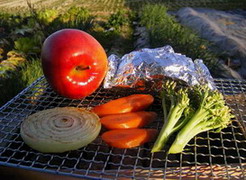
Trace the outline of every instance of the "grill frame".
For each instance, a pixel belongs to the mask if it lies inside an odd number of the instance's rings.
[[[108,101],[109,100],[135,93],[150,93],[156,97],[159,95],[152,89],[142,91],[134,89],[129,90],[109,89],[105,89],[101,88],[90,96],[80,100],[70,100],[59,96],[53,92],[43,76],[42,76],[6,104],[0,108],[0,166],[13,167],[61,175],[91,179],[96,179],[100,178],[105,179],[130,178],[137,179],[160,178],[162,179],[175,177],[180,179],[195,178],[207,178],[246,179],[246,99],[246,81],[227,79],[215,79],[216,86],[225,96],[227,102],[236,116],[231,125],[219,133],[208,132],[202,133],[191,140],[183,153],[176,155],[171,155],[165,156],[165,151],[158,153],[150,154],[150,148],[154,143],[148,143],[140,147],[129,149],[118,149],[109,147],[101,140],[100,136],[90,144],[85,147],[78,150],[60,154],[43,154],[29,148],[22,140],[19,133],[19,128],[22,120],[32,113],[49,108],[68,106],[89,108]],[[148,127],[155,128],[161,129],[162,123],[160,100],[156,98],[151,110],[158,112],[159,116],[157,120]]]

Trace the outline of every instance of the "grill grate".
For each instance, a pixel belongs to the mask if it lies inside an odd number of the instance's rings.
[[[88,108],[108,101],[109,100],[135,93],[140,93],[136,90],[122,91],[111,89],[105,89],[101,88],[92,95],[81,100],[70,100],[56,95],[51,89],[44,78],[43,76],[24,90],[0,109],[0,165],[11,167],[16,167],[43,172],[47,172],[55,174],[66,175],[73,177],[100,178],[107,178],[111,179],[124,178],[142,179],[153,178],[166,178],[179,177],[179,179],[196,178],[207,178],[246,179],[246,113],[246,81],[217,79],[215,81],[218,88],[225,96],[228,104],[232,109],[236,117],[232,122],[230,126],[219,133],[208,132],[202,133],[191,140],[183,153],[165,156],[165,151],[152,154],[150,153],[151,143],[132,149],[118,149],[109,147],[98,137],[94,142],[79,150],[58,154],[44,154],[33,150],[24,144],[20,136],[19,131],[20,124],[24,118],[33,113],[42,110],[55,107],[71,106]],[[148,127],[161,129],[162,122],[160,101],[156,98],[151,110],[159,112],[160,117]],[[158,96],[152,91],[146,91],[143,93],[151,93],[155,96]]]

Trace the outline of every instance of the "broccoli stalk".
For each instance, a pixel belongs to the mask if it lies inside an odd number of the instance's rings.
[[[210,90],[207,86],[197,86],[193,88],[194,92],[193,93],[195,101],[199,105],[197,109],[192,117],[178,133],[175,140],[171,146],[168,153],[178,153],[182,152],[187,143],[194,137],[198,134],[202,132],[208,131],[213,129],[217,132],[226,127],[230,123],[230,119],[233,117],[230,112],[230,109],[225,104],[222,94],[218,91],[214,91]]]
[[[186,123],[189,112],[187,111],[189,103],[188,93],[187,93],[186,89],[181,89],[177,90],[176,86],[176,82],[172,81],[168,81],[163,85],[163,90],[161,94],[163,111],[164,115],[164,124],[162,128],[156,141],[155,142],[151,152],[157,152],[161,150],[165,145],[169,138],[174,132],[178,130]],[[168,112],[167,108],[169,104],[170,108]]]

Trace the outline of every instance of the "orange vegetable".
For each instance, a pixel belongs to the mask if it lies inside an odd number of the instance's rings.
[[[154,101],[154,97],[152,95],[146,94],[135,94],[128,96],[113,100],[110,101],[104,104],[95,107],[91,110],[95,113],[100,117],[113,114],[117,114],[131,112],[139,111],[144,110],[150,106],[153,102]]]
[[[123,148],[131,148],[139,146],[151,141],[155,138],[157,134],[157,130],[155,129],[119,129],[115,130],[110,130],[102,134],[102,138],[104,142],[113,147],[125,149]]]
[[[155,112],[139,111],[138,112],[134,112],[119,114],[105,116],[100,119],[102,125],[108,129],[123,129],[136,128],[140,128],[145,126],[149,124],[155,119],[157,118],[157,114]]]

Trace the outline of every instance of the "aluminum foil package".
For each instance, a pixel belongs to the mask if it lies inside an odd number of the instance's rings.
[[[154,82],[159,79],[164,77],[169,78],[180,80],[186,83],[191,86],[198,84],[207,84],[212,89],[216,89],[213,79],[208,69],[205,65],[202,60],[198,59],[194,60],[183,55],[175,52],[171,46],[168,45],[163,47],[152,49],[146,48],[136,51],[131,52],[125,55],[121,58],[115,55],[111,55],[108,57],[109,63],[109,69],[103,84],[104,88],[121,87],[126,87],[137,88],[142,85],[147,82]]]

